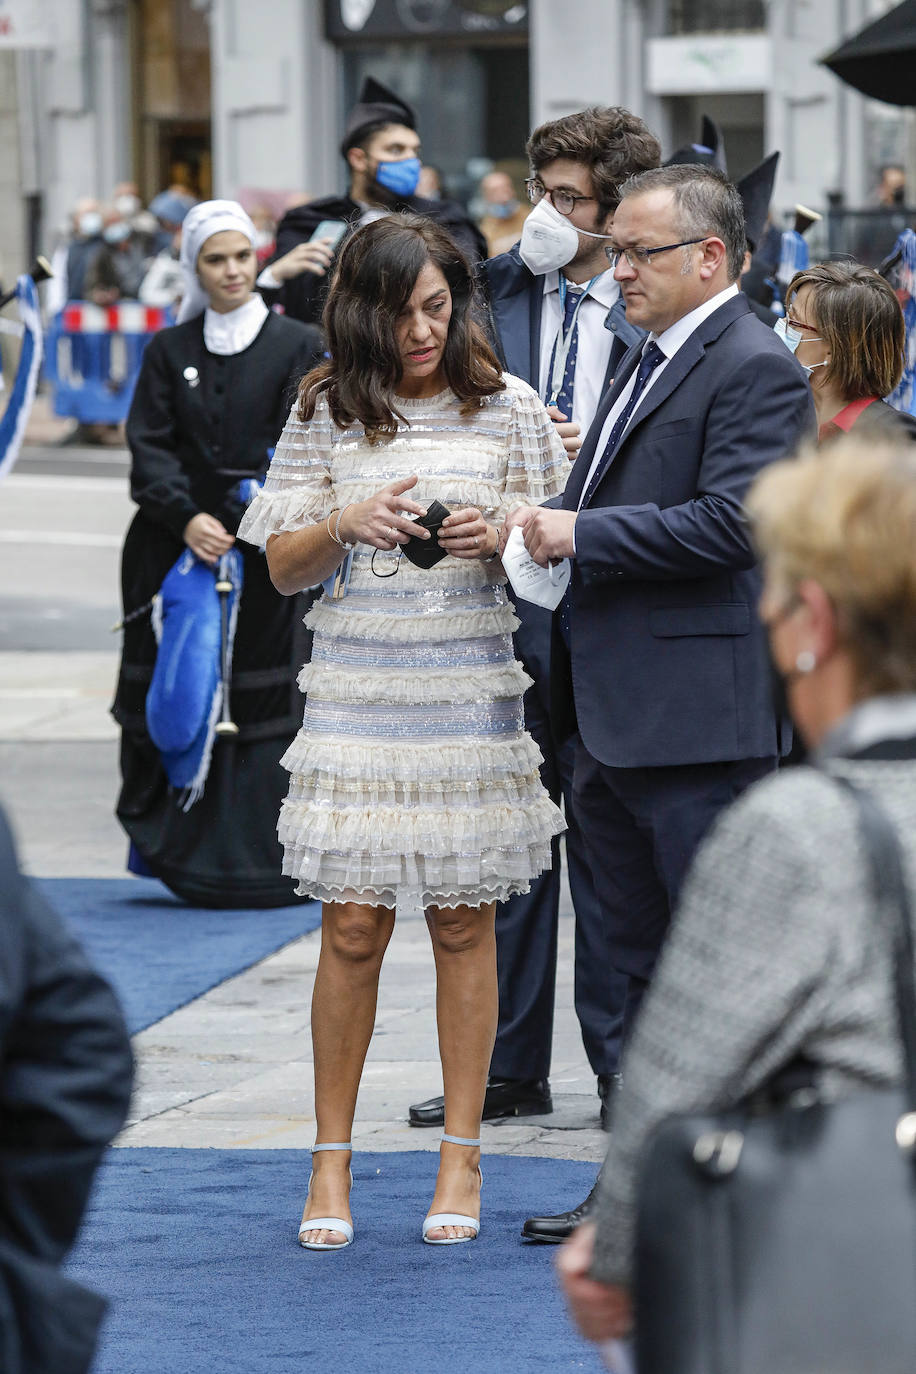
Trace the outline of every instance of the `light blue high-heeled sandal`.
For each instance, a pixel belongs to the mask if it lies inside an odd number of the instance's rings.
[[[354,1228],[350,1223],[339,1217],[312,1217],[302,1222],[298,1234],[299,1245],[305,1248],[317,1251],[341,1250],[352,1244],[354,1237]],[[321,1242],[304,1240],[302,1235],[319,1230],[333,1231],[346,1236],[343,1242]],[[325,1143],[313,1145],[311,1154],[323,1151],[352,1150],[352,1143]],[[310,1194],[312,1176],[310,1172],[308,1190]],[[351,1187],[353,1181],[351,1169],[349,1173]]]
[[[480,1230],[480,1219],[460,1214],[438,1213],[428,1216],[424,1221],[422,1227],[422,1241],[431,1245],[449,1245],[465,1243],[476,1239]],[[457,1237],[432,1238],[429,1234],[430,1230],[438,1229],[447,1226],[461,1226],[473,1230],[473,1235]],[[480,1139],[463,1138],[444,1133],[441,1138],[443,1142],[478,1148],[481,1143]],[[482,1171],[478,1165],[478,1171],[482,1187]]]

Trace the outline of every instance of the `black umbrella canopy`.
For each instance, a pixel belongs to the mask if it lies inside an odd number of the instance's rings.
[[[916,107],[916,0],[905,0],[896,8],[868,25],[820,61],[845,82],[869,97],[895,105]]]

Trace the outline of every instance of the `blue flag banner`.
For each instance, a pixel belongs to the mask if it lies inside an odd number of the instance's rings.
[[[37,286],[29,275],[18,277],[15,293],[20,323],[13,331],[21,334],[22,344],[19,362],[7,405],[0,422],[0,479],[11,471],[17,460],[34,398],[42,356],[42,332]]]
[[[900,383],[887,399],[894,408],[912,414],[916,414],[916,234],[912,228],[906,228],[899,236],[892,251],[892,258],[899,250],[900,258],[891,275],[892,282],[896,287],[903,311],[905,326],[904,369]]]
[[[204,792],[217,726],[231,674],[232,648],[243,579],[242,555],[233,548],[220,559],[216,569],[198,559],[189,549],[182,554],[166,576],[152,607],[152,622],[158,645],[155,667],[146,702],[147,727],[172,787],[186,792],[183,809],[187,810]],[[230,586],[222,603],[217,583]]]
[[[796,272],[804,270],[809,266],[810,258],[807,244],[801,234],[794,230],[787,230],[781,234],[780,255],[776,276],[783,289],[787,286]]]

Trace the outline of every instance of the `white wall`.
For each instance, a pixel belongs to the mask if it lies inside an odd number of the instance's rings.
[[[321,38],[322,8],[318,0],[270,0],[269,11],[246,0],[213,0],[211,11],[211,53],[213,93],[214,195],[233,197],[241,186],[286,190],[303,189],[317,196],[334,191],[340,178],[336,148],[336,93],[337,59],[335,49]]]

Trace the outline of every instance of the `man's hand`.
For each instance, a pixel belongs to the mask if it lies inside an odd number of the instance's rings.
[[[624,1339],[632,1332],[632,1307],[629,1292],[626,1288],[602,1283],[588,1276],[594,1250],[595,1222],[586,1222],[575,1231],[559,1252],[556,1264],[560,1284],[575,1324],[586,1339],[598,1343],[614,1339]]]
[[[185,527],[183,533],[184,541],[194,554],[203,561],[211,565],[215,564],[220,556],[231,548],[235,540],[218,519],[202,511],[192,518]]]
[[[520,527],[524,533],[527,524],[540,507],[523,505],[514,508],[506,518],[501,528],[499,547],[500,555],[504,551],[507,539],[513,528]]]
[[[524,526],[524,543],[533,560],[541,566],[547,566],[549,562],[574,556],[574,528],[578,512],[537,507]]]
[[[555,406],[548,406],[548,414],[554,422],[557,433],[561,439],[570,461],[574,461],[580,449],[582,440],[580,425],[570,420]]]
[[[284,282],[298,276],[307,270],[318,276],[324,276],[334,257],[333,241],[325,237],[297,245],[286,254],[269,265],[269,270],[278,281]]]

